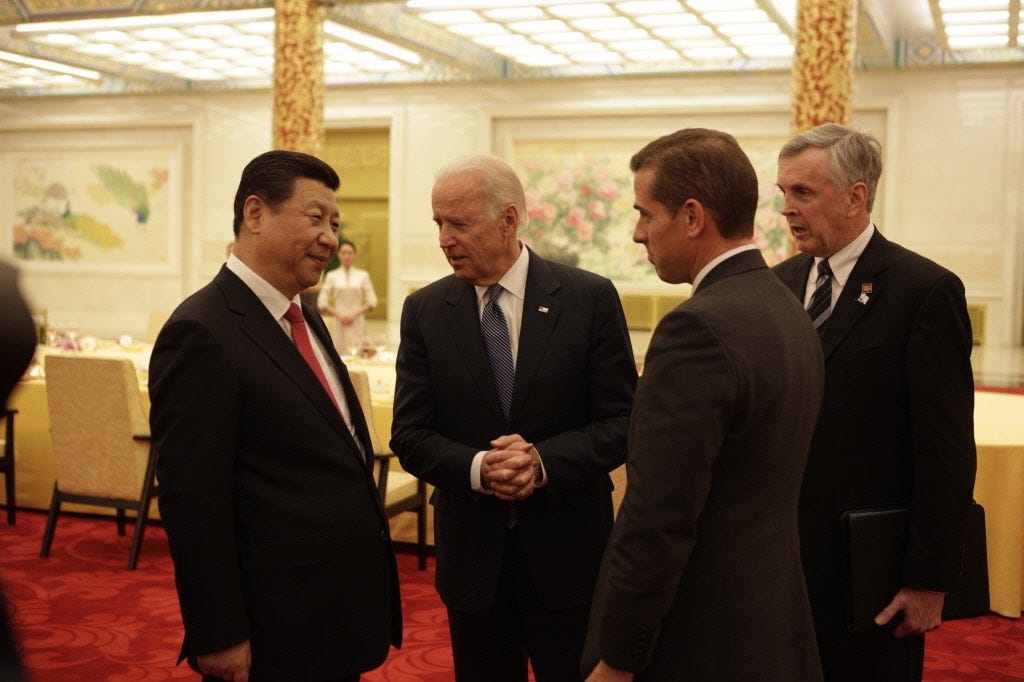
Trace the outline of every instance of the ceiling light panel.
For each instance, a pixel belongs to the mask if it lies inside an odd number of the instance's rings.
[[[268,87],[272,80],[274,47],[273,43],[274,25],[272,9],[136,16],[116,18],[22,24],[14,27],[14,35],[30,43],[67,52],[70,60],[78,54],[93,64],[98,60],[110,61],[111,65],[122,64],[190,81],[229,81],[257,87]],[[416,53],[379,38],[331,21],[326,21],[324,27],[325,78],[329,84],[334,74],[361,74],[369,77],[384,72],[410,71],[418,68],[422,58]],[[485,19],[474,11],[438,13],[456,16],[461,22],[467,14],[483,25]],[[21,87],[47,87],[40,75],[39,84]]]
[[[575,66],[604,64],[642,71],[679,70],[707,64],[714,68],[781,66],[792,54],[792,28],[774,23],[776,0],[407,0],[400,11],[526,67],[543,67],[550,75],[581,73]],[[124,78],[126,73],[170,76],[190,82],[224,83],[238,87],[267,87],[272,82],[274,18],[273,8],[144,15],[22,24],[13,27],[13,36],[41,54],[79,64],[95,66]],[[405,73],[410,80],[432,72],[419,53],[334,21],[326,21],[324,35],[324,70],[326,83],[352,82],[361,76],[376,81],[380,73]],[[985,5],[984,12],[1007,12],[1007,6],[994,1]],[[21,71],[4,82],[27,82],[28,72]],[[72,84],[90,82],[70,75]],[[941,0],[956,9],[958,0]],[[37,83],[45,82],[37,69]]]
[[[1024,19],[1024,9],[1020,9],[1016,14],[1011,14],[1010,9],[1011,3],[1007,0],[939,0],[941,28],[945,34],[948,47],[953,50],[974,51],[987,51],[1021,46],[1021,26]]]
[[[0,50],[0,90],[12,89],[71,90],[94,86],[102,79],[98,72]]]
[[[685,3],[675,0],[623,0],[619,2],[595,2],[591,0],[408,0],[405,10],[421,19],[463,36],[475,36],[474,41],[524,65],[537,65],[545,55],[555,55],[543,65],[558,65],[556,57],[564,55],[575,64],[630,64],[642,68],[692,65],[692,57],[705,55],[717,65],[730,58],[763,58],[775,60],[792,56],[792,41],[787,29],[774,23],[756,0],[690,0]],[[523,42],[488,41],[482,40],[499,26],[510,35],[521,36]],[[492,23],[472,28],[478,17]],[[523,51],[528,44],[541,49]],[[520,48],[516,50],[503,49],[511,46]]]

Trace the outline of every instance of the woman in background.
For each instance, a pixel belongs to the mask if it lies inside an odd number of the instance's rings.
[[[338,255],[341,266],[326,274],[318,296],[317,305],[330,323],[330,329],[335,347],[341,355],[355,354],[362,345],[365,337],[365,313],[373,309],[377,304],[377,298],[368,273],[353,266],[356,255],[356,247],[351,241],[342,240],[339,245]]]

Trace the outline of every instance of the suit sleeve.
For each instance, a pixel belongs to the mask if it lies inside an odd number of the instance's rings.
[[[455,441],[439,432],[438,397],[421,324],[439,324],[437,320],[421,320],[416,298],[408,296],[403,306],[400,327],[401,341],[396,360],[396,390],[390,447],[398,456],[403,468],[415,476],[439,488],[455,491],[470,489],[469,471],[471,462],[478,449]]]
[[[587,376],[579,380],[589,382],[589,420],[579,426],[535,442],[535,446],[542,457],[548,478],[548,492],[554,496],[562,495],[604,476],[624,462],[627,449],[627,435],[637,377],[636,365],[620,299],[611,282],[604,280],[596,293],[591,325]]]
[[[904,584],[910,587],[948,591],[958,566],[963,524],[972,496],[976,467],[976,453],[973,429],[974,386],[970,358],[972,338],[963,285],[955,275],[949,273],[932,287],[914,319],[907,351],[907,361],[914,481],[910,538],[904,569]]]
[[[159,506],[175,566],[175,577],[185,630],[187,654],[193,656],[218,651],[248,639],[250,634],[240,578],[234,512],[234,457],[240,405],[239,385],[231,360],[205,327],[188,319],[166,325],[157,341],[150,361],[151,429],[158,454]]]
[[[633,671],[643,670],[651,661],[663,618],[676,599],[676,592],[697,540],[697,523],[709,495],[716,458],[721,449],[738,400],[739,380],[725,348],[705,325],[691,314],[677,311],[664,318],[651,341],[643,376],[638,385],[630,433],[631,437],[627,469],[629,483],[604,560],[590,628],[597,643],[596,654],[614,668]]]

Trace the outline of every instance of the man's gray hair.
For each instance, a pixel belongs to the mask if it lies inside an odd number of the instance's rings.
[[[436,173],[435,180],[438,183],[464,173],[481,173],[482,188],[487,200],[489,219],[497,219],[509,204],[516,205],[518,216],[518,228],[522,228],[527,223],[527,216],[525,196],[522,184],[514,169],[504,161],[496,157],[487,155],[475,155],[448,163]]]
[[[878,183],[882,170],[882,149],[877,139],[869,134],[857,131],[845,126],[833,123],[826,123],[801,133],[785,144],[779,154],[779,159],[792,157],[812,148],[825,149],[829,151],[830,165],[830,177],[837,192],[842,192],[857,182],[863,182],[867,187],[866,209],[870,213],[873,207]]]

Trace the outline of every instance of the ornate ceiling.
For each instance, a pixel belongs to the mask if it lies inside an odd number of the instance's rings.
[[[325,2],[325,80],[328,84],[479,81],[664,72],[789,69],[794,33],[795,0],[419,0],[370,2]],[[273,60],[273,2],[269,0],[0,0],[0,96],[33,96],[64,93],[169,92],[269,87]],[[857,65],[864,69],[901,68],[1024,61],[1020,38],[1021,0],[859,0]],[[950,10],[981,10],[950,14]]]

